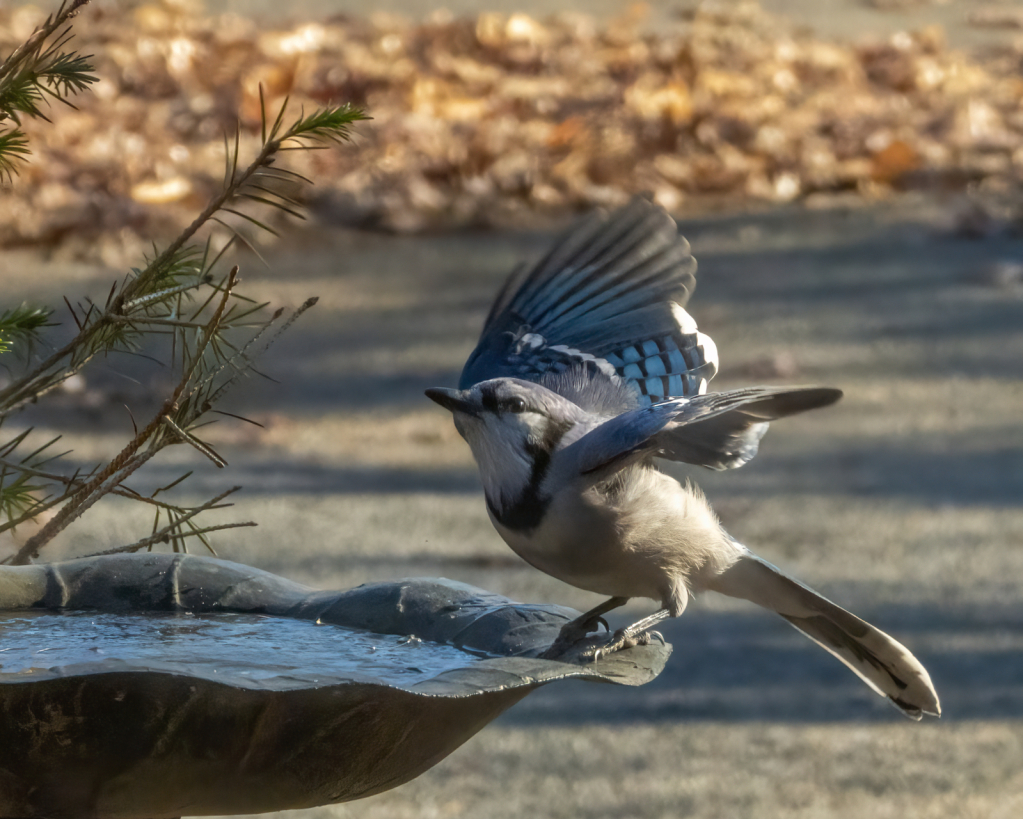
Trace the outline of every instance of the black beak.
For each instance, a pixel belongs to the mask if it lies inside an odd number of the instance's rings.
[[[479,415],[476,406],[463,398],[464,393],[458,390],[443,388],[432,388],[425,391],[427,397],[453,413],[460,413],[473,416]]]

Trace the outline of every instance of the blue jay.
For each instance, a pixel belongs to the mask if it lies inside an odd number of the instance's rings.
[[[717,369],[716,349],[684,308],[695,284],[695,261],[671,216],[646,200],[637,199],[612,214],[595,214],[567,233],[537,265],[514,269],[492,306],[478,344],[463,368],[458,389],[429,389],[426,395],[449,411],[478,464],[490,518],[506,544],[532,566],[576,587],[611,598],[566,626],[546,656],[555,658],[596,628],[605,613],[634,597],[654,599],[661,609],[616,634],[601,652],[649,640],[649,628],[683,612],[691,595],[708,590],[748,600],[777,613],[832,654],[910,718],[941,714],[938,698],[925,668],[902,644],[762,560],[726,533],[700,490],[658,471],[656,457],[722,470],[739,467],[753,458],[770,420],[833,404],[842,396],[838,389],[754,387],[707,394],[707,386]]]

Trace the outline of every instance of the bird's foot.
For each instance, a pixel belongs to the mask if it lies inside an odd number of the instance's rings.
[[[585,653],[595,662],[617,651],[638,646],[650,645],[655,639],[664,645],[665,641],[662,633],[652,630],[648,630],[638,633],[634,633],[628,628],[624,628],[617,631],[611,641],[602,646],[597,646]]]
[[[655,637],[663,646],[666,642],[660,633],[652,630],[652,627],[668,617],[672,616],[669,609],[664,608],[616,632],[613,638],[604,645],[595,647],[588,654],[594,662],[612,653],[623,649],[641,645],[649,645]]]
[[[564,657],[570,650],[586,640],[589,634],[598,630],[601,625],[608,634],[610,629],[605,619],[600,614],[586,614],[567,623],[563,626],[553,644],[538,657],[541,659],[556,660]]]

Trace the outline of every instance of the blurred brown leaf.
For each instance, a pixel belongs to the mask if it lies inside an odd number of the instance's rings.
[[[272,112],[290,94],[294,111],[345,101],[366,106],[373,120],[359,125],[354,143],[339,150],[290,155],[295,170],[317,181],[313,210],[320,218],[407,232],[449,225],[537,222],[556,210],[611,204],[645,191],[670,208],[703,209],[702,202],[787,201],[853,191],[874,196],[891,189],[925,185],[954,193],[972,185],[1019,188],[1023,162],[1023,80],[1019,52],[1001,52],[980,63],[946,47],[942,32],[934,28],[855,46],[827,42],[782,23],[751,2],[699,4],[678,27],[648,34],[637,25],[646,12],[641,2],[606,26],[578,13],[538,20],[523,14],[482,13],[472,21],[438,13],[419,25],[389,14],[302,22],[279,30],[259,30],[251,21],[231,15],[206,16],[191,4],[167,1],[142,6],[126,17],[91,9],[76,22],[75,48],[95,55],[100,82],[75,111],[54,111],[54,124],[28,123],[34,160],[5,195],[0,243],[50,242],[101,235],[105,254],[113,241],[130,246],[191,220],[190,207],[215,190],[223,171],[223,138],[241,121],[244,146],[258,142],[260,86]],[[38,10],[0,8],[0,51],[7,52],[40,20]]]

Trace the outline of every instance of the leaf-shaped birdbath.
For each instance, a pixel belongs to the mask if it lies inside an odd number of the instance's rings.
[[[561,607],[524,605],[467,585],[442,579],[417,579],[369,585],[343,592],[320,592],[250,567],[209,558],[152,554],[84,559],[57,564],[0,568],[0,817],[151,817],[262,812],[316,806],[364,797],[403,784],[438,762],[507,708],[541,685],[571,677],[637,686],[656,677],[671,650],[659,644],[628,649],[594,661],[537,659],[575,612]]]

